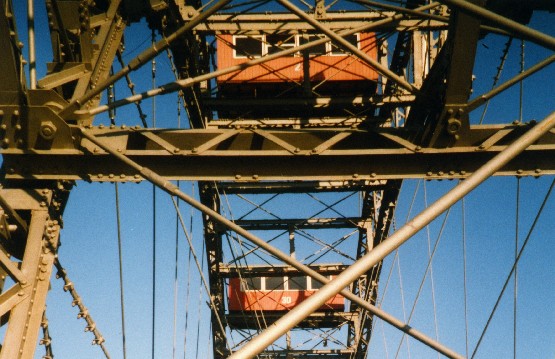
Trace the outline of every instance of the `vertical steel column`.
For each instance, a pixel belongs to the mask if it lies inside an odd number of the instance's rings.
[[[362,199],[361,220],[365,223],[359,224],[357,249],[355,257],[357,260],[365,255],[371,248],[369,242],[375,235],[373,228],[374,224],[377,219],[375,216],[374,197],[384,191],[365,191],[361,193]],[[367,311],[359,306],[355,303],[350,303],[350,312],[358,314],[353,323],[349,324],[348,337],[348,341],[349,347],[359,348],[365,340],[362,336],[361,330],[363,330],[364,324],[371,323],[371,316],[366,322]],[[370,271],[358,277],[353,283],[351,291],[359,297],[367,301],[372,290],[369,278]],[[359,352],[363,357],[366,353],[363,347],[360,351],[357,348],[355,358],[359,358]],[[371,326],[369,326],[367,332],[369,341]]]
[[[208,279],[210,290],[209,294],[212,298],[215,310],[211,311],[211,317],[213,337],[213,354],[215,359],[222,359],[229,356],[229,352],[226,337],[226,333],[222,331],[218,318],[222,319],[225,330],[226,325],[224,320],[225,316],[225,298],[223,278],[220,274],[220,265],[222,262],[222,232],[218,230],[216,222],[209,216],[203,215],[204,231],[204,238],[206,245],[206,252],[208,267]],[[220,200],[214,184],[207,182],[199,182],[199,187],[201,203],[219,213],[220,211]]]
[[[0,359],[32,359],[36,348],[50,282],[53,264],[58,244],[60,226],[57,220],[50,217],[49,201],[31,200],[31,194],[21,203],[15,203],[14,206],[21,210],[21,204],[31,204],[31,208],[22,208],[31,212],[31,218],[23,257],[20,263],[12,260],[3,249],[0,255],[0,261],[3,268],[15,283],[12,287],[0,295],[0,316],[9,315],[6,332],[0,353]],[[45,191],[49,198],[51,191]]]
[[[3,97],[3,101],[2,105],[7,105],[9,104],[18,105],[21,97],[13,95],[19,95],[23,90],[22,84],[24,83],[21,50],[17,45],[19,42],[16,29],[16,23],[11,0],[0,0],[0,50],[2,55],[0,63],[0,72],[2,75],[2,81],[0,81],[0,93],[11,93],[10,97]]]
[[[383,241],[388,233],[396,205],[401,183],[401,181],[390,181],[388,188],[382,191],[374,192],[364,192],[363,206],[361,213],[361,218],[365,218],[369,220],[360,230],[357,251],[357,259],[361,258]],[[372,334],[373,314],[365,308],[360,306],[356,303],[352,302],[350,312],[357,311],[359,314],[356,325],[349,328],[349,336],[356,350],[355,358],[365,358]],[[352,288],[353,293],[364,300],[374,305],[376,301],[378,290],[378,285],[382,267],[382,260],[363,275],[358,278],[353,284]]]

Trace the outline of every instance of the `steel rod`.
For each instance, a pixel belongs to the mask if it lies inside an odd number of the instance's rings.
[[[408,15],[414,15],[417,17],[421,17],[427,20],[433,20],[448,23],[450,18],[442,16],[423,12],[398,6],[381,3],[375,1],[367,0],[355,0],[355,2],[360,4],[383,8],[384,9],[404,13]],[[482,30],[494,33],[507,36],[512,35],[505,30],[485,25],[481,25],[480,28]]]
[[[372,6],[381,8],[387,10],[394,11],[398,13],[403,13],[408,15],[412,15],[419,18],[421,17],[426,19],[424,20],[434,20],[443,22],[448,23],[450,18],[442,16],[415,10],[409,8],[398,6],[388,4],[370,0],[354,0],[354,2],[364,5]]]
[[[360,59],[368,64],[385,77],[395,82],[402,87],[414,94],[418,93],[420,90],[400,76],[396,74],[385,66],[381,65],[378,61],[373,59],[367,54],[324,25],[309,15],[287,0],[277,0],[277,2],[295,14],[315,28],[323,33],[339,46],[355,55]]]
[[[330,280],[309,267],[296,260],[238,225],[210,208],[184,193],[175,185],[161,176],[147,168],[142,166],[128,157],[107,145],[88,132],[85,128],[80,127],[81,132],[84,137],[138,172],[146,179],[171,195],[179,198],[226,227],[234,231],[248,240],[284,262],[324,284],[329,283]],[[393,326],[439,352],[449,358],[460,359],[464,359],[461,355],[422,333],[377,307],[359,297],[342,287],[338,292],[353,302],[362,307]]]
[[[36,66],[35,27],[34,4],[34,0],[27,0],[27,11],[28,33],[29,59],[29,67],[30,89],[36,89],[37,83]]]
[[[539,63],[526,70],[527,71],[522,72],[488,92],[472,100],[468,103],[466,107],[466,111],[469,112],[474,110],[482,105],[492,98],[514,85],[533,74],[549,65],[555,61],[555,55],[552,55]]]
[[[163,38],[144,51],[139,55],[129,62],[127,66],[104,81],[98,84],[92,89],[81,97],[69,103],[65,108],[60,111],[59,116],[63,119],[67,120],[77,110],[84,104],[102,92],[111,85],[131,72],[141,67],[155,57],[161,52],[169,48],[170,44],[185,33],[191,30],[200,23],[230,2],[232,0],[221,0],[210,8],[194,17],[184,25],[169,36]]]
[[[552,128],[555,124],[555,111],[543,121],[533,127],[500,153],[426,209],[416,216],[387,239],[381,243],[314,294],[306,299],[232,355],[229,359],[240,359],[251,358],[255,356],[313,312],[319,308],[330,298],[337,294],[356,279],[365,273],[427,225],[506,164]]]
[[[175,92],[201,82],[210,80],[233,72],[238,71],[282,57],[320,45],[330,40],[326,37],[305,44],[262,57],[253,59],[241,64],[232,66],[195,77],[178,80],[161,86],[157,88],[135,95],[89,110],[78,111],[77,115],[90,116],[105,112],[128,104],[135,103],[154,96]],[[407,16],[403,14],[397,14],[397,15],[384,19],[356,28],[339,32],[336,34],[340,36],[345,36],[374,29],[386,24],[401,20],[401,19]],[[415,11],[425,11],[436,7],[440,4],[436,2],[416,8]]]
[[[484,20],[491,21],[503,29],[518,35],[522,38],[555,51],[555,38],[539,31],[533,29],[493,12],[464,0],[437,0],[440,2],[451,6],[476,16]]]

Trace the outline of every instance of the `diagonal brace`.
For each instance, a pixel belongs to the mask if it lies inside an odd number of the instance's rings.
[[[335,43],[353,54],[368,64],[381,74],[391,80],[395,82],[402,87],[412,93],[415,94],[419,92],[418,88],[417,88],[390,70],[350,43],[342,37],[319,22],[288,1],[289,0],[278,0],[278,2],[304,20],[319,31],[321,31]]]
[[[476,5],[464,0],[437,0],[440,2],[456,8],[485,20],[490,21],[501,28],[524,39],[545,47],[554,51],[555,51],[555,38],[539,31],[530,28],[510,19],[488,10],[480,6]]]
[[[357,278],[365,273],[427,225],[484,181],[490,177],[503,166],[555,126],[555,111],[544,120],[535,126],[475,172],[406,224],[396,232],[352,265],[333,280],[328,283],[317,292],[302,302],[235,353],[229,358],[236,359],[250,358],[255,356],[314,311],[324,304],[327,300],[340,292]]]
[[[327,278],[305,265],[269,244],[257,236],[249,232],[217,212],[201,203],[183,192],[175,185],[161,176],[147,168],[142,166],[128,157],[118,152],[98,139],[86,129],[82,127],[78,127],[82,136],[112,155],[135,170],[146,179],[172,196],[176,196],[193,207],[212,218],[216,221],[245,238],[274,256],[286,263],[324,284],[332,282]],[[364,308],[373,314],[407,334],[449,358],[464,359],[462,356],[449,348],[422,333],[377,307],[357,296],[353,293],[345,289],[346,285],[338,289],[336,293],[325,298],[324,301],[335,294],[340,293],[351,301]],[[311,312],[307,312],[305,316]],[[335,283],[336,279],[332,281]]]
[[[325,43],[329,40],[326,38],[321,38],[299,46],[277,52],[273,54],[253,59],[246,62],[221,69],[205,74],[190,78],[181,79],[138,94],[103,105],[90,110],[84,110],[76,111],[75,115],[80,116],[87,116],[94,115],[105,112],[111,109],[123,106],[132,103],[139,102],[145,99],[156,96],[178,91],[182,89],[191,87],[195,84],[215,78],[237,71],[261,64],[282,57],[287,56]],[[402,19],[407,15],[401,14],[397,14],[391,17],[376,21],[360,27],[339,32],[340,37],[354,34],[358,32],[369,31],[383,25],[390,24]],[[415,10],[424,11],[437,7],[440,3],[434,2],[430,4],[416,8]],[[120,78],[126,75],[123,73]]]
[[[220,9],[232,1],[230,0],[221,0],[208,9],[193,18],[175,32],[169,36],[165,37],[139,55],[134,59],[124,68],[101,83],[97,84],[95,88],[86,93],[80,98],[74,100],[58,113],[61,118],[66,119],[87,102],[99,94],[115,82],[131,72],[136,70],[141,67],[160,53],[170,47],[171,43],[206,19]]]

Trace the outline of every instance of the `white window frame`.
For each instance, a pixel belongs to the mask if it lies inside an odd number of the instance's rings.
[[[261,56],[257,55],[253,57],[256,58],[268,55],[268,50],[270,45],[266,38],[267,34],[260,35],[232,35],[233,49],[233,59],[241,59],[250,58],[247,56],[242,54],[238,54],[236,47],[237,47],[236,38],[251,38],[259,40],[261,48]],[[333,53],[334,47],[331,41],[327,41],[325,44],[325,54],[315,55],[316,56],[347,56],[351,53],[341,51]],[[295,42],[294,46],[298,47],[304,34],[296,34],[292,36],[294,36]],[[357,48],[360,49],[360,33],[355,33],[357,40]],[[296,52],[294,56],[300,56],[300,52]]]

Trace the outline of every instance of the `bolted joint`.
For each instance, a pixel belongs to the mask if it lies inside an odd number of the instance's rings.
[[[73,288],[73,284],[72,282],[68,282],[67,284],[63,286],[63,290],[67,292],[68,290],[72,290]]]
[[[57,128],[52,121],[42,121],[41,124],[40,129],[40,133],[39,131],[40,136],[46,140],[53,140],[57,132]]]
[[[459,131],[462,125],[461,121],[459,119],[453,118],[449,118],[447,122],[447,126],[446,128],[447,132],[451,135],[456,135]]]
[[[84,309],[85,310],[80,311],[77,316],[78,319],[83,318],[84,318],[88,317],[89,313],[88,314],[88,310]]]
[[[84,331],[87,332],[92,332],[96,329],[96,325],[94,323],[92,324],[91,324],[87,326],[86,326]]]
[[[94,339],[91,344],[94,345],[102,345],[105,341],[105,339],[101,336],[99,337]]]

